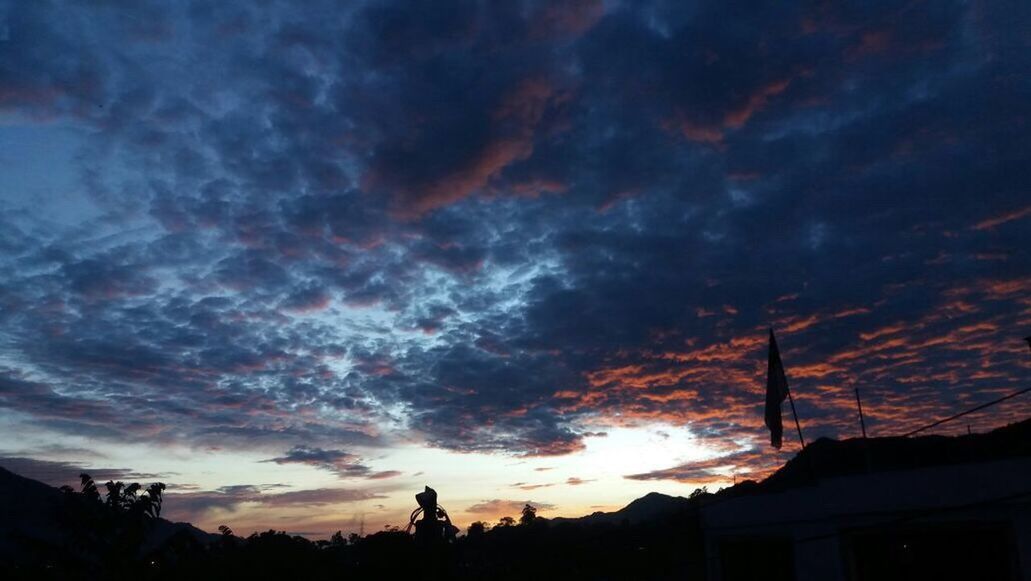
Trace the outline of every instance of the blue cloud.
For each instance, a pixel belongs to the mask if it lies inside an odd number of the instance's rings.
[[[859,376],[876,381],[885,431],[906,423],[905,409],[927,414],[1016,385],[1024,365],[1014,325],[1028,324],[1023,298],[1031,271],[1027,222],[1029,59],[1019,14],[954,2],[762,6],[666,3],[379,3],[342,9],[334,3],[258,8],[153,2],[124,7],[35,2],[6,5],[1,12],[0,115],[19,127],[58,126],[82,145],[70,167],[55,168],[76,184],[73,207],[91,211],[71,226],[33,205],[23,176],[4,196],[0,246],[0,339],[5,347],[0,404],[54,429],[112,437],[146,434],[172,441],[281,449],[387,445],[402,432],[443,448],[544,455],[577,451],[590,423],[659,419],[693,423],[704,435],[752,434],[764,327],[778,326],[805,392],[825,394]],[[799,402],[820,433],[840,433],[849,409],[817,397]]]

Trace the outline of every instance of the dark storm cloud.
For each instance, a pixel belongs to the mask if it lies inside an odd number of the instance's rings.
[[[63,228],[13,198],[0,230],[0,334],[5,350],[0,405],[67,432],[261,448],[276,461],[305,463],[337,471],[367,468],[334,446],[383,445],[400,425],[442,448],[545,456],[576,452],[594,426],[652,420],[691,424],[702,436],[759,438],[764,328],[777,327],[800,408],[815,434],[847,434],[851,415],[845,385],[868,385],[871,428],[892,431],[1014,388],[1027,364],[1018,328],[1029,325],[1029,154],[1028,7],[977,3],[607,3],[386,2],[342,8],[333,4],[246,6],[150,3],[127,6],[13,3],[0,10],[0,113],[21,123],[65,125],[84,138],[74,175],[101,217]],[[639,477],[703,478],[710,473],[679,469]],[[988,423],[1020,414],[1009,407]]]

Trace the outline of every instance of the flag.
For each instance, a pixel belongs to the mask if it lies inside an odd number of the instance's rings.
[[[788,386],[784,369],[774,334],[771,327],[769,341],[768,365],[765,410],[765,424],[771,431],[771,445],[776,448],[781,448],[783,431],[781,411],[781,405],[788,395]]]

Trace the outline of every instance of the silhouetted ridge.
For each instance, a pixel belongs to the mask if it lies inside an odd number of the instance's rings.
[[[16,557],[22,543],[26,541],[36,543],[52,544],[60,541],[63,534],[59,521],[58,511],[62,493],[57,489],[40,482],[21,476],[0,466],[0,560],[7,560]]]
[[[879,472],[920,468],[933,466],[998,460],[1031,455],[1031,418],[987,433],[956,436],[887,437],[879,438],[836,440],[822,438],[812,443],[773,474],[757,485],[746,485],[739,490],[758,489],[764,492],[779,490],[805,484],[815,479],[859,474],[868,471]]]
[[[629,524],[637,524],[652,521],[659,521],[675,517],[692,507],[692,501],[686,498],[677,496],[671,496],[655,492],[651,492],[644,496],[634,500],[624,507],[614,512],[596,512],[586,516],[573,518],[557,517],[549,520],[555,523],[586,524],[619,524],[625,521]]]
[[[651,492],[643,497],[637,499],[615,513],[619,517],[629,519],[633,523],[654,519],[679,512],[688,508],[692,504],[687,498],[670,496],[655,492]]]

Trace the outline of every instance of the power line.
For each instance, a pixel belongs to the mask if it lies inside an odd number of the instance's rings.
[[[969,414],[1013,398],[1026,393],[1031,392],[1031,386],[1016,392],[956,414],[904,434],[900,437],[908,437],[950,421],[954,420]]]

